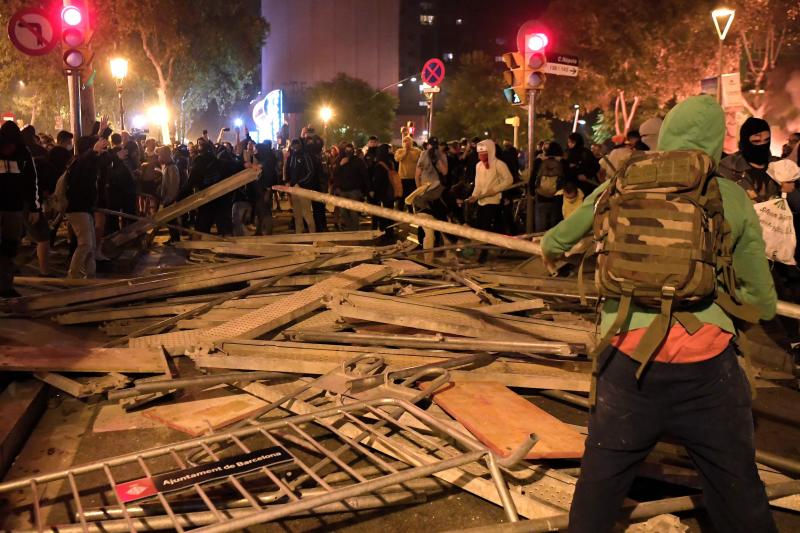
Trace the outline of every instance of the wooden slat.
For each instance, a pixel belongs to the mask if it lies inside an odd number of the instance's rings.
[[[5,475],[38,420],[46,405],[46,394],[47,386],[43,383],[36,380],[21,380],[11,382],[0,395],[0,478]]]
[[[227,339],[253,339],[301,317],[322,306],[322,298],[338,288],[356,288],[371,283],[388,275],[392,271],[389,267],[371,264],[361,264],[348,270],[262,308],[247,313],[220,326],[202,330],[180,331],[131,339],[129,344],[133,347],[141,346],[188,347],[198,343]]]
[[[193,436],[200,436],[209,432],[246,418],[252,415],[267,403],[247,394],[239,394],[237,395],[175,403],[149,408],[141,413],[144,417],[161,422],[169,427]]]
[[[491,450],[502,457],[507,457],[533,433],[540,439],[525,458],[533,459],[579,458],[583,455],[584,437],[559,420],[499,383],[489,382],[454,382],[433,395],[434,401]]]
[[[135,349],[121,348],[73,347],[47,345],[43,346],[0,346],[0,371],[67,372],[81,372],[161,373],[167,372],[168,368],[163,352],[157,348],[140,347]]]

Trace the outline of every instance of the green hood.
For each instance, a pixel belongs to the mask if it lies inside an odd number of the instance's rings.
[[[660,131],[658,146],[658,151],[693,150],[701,150],[713,158],[716,163],[720,162],[725,133],[725,116],[723,110],[714,98],[708,95],[702,95],[688,98],[676,105],[666,116]]]

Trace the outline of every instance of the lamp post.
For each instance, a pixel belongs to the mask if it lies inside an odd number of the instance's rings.
[[[712,19],[719,38],[719,65],[717,89],[717,98],[719,103],[722,104],[722,87],[723,65],[723,43],[735,17],[735,10],[727,8],[716,8],[712,13]]]
[[[573,107],[575,111],[575,113],[572,128],[572,133],[575,133],[577,130],[580,112],[580,105],[578,104],[574,104]]]
[[[333,115],[333,110],[329,106],[325,106],[320,109],[320,117],[323,122],[323,135],[326,147],[328,144],[328,136],[327,134],[328,124]]]
[[[125,129],[124,114],[125,114],[123,102],[123,83],[128,71],[128,60],[123,58],[115,58],[110,61],[112,75],[116,82],[119,106],[120,124],[121,131]]]

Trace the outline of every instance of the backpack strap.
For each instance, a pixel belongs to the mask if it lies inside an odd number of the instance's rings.
[[[599,359],[601,355],[610,345],[613,338],[617,334],[628,319],[630,314],[630,310],[634,292],[634,284],[627,282],[623,282],[621,288],[622,292],[616,318],[612,325],[600,341],[591,354],[592,360],[592,377],[590,386],[589,405],[593,410],[596,399],[596,386],[600,371]]]
[[[674,323],[672,315],[672,308],[675,292],[674,287],[663,287],[661,299],[661,312],[653,321],[646,331],[640,342],[631,357],[639,363],[639,367],[636,374],[637,379],[640,379],[645,369],[651,360],[658,348],[662,345],[668,334],[671,326]]]

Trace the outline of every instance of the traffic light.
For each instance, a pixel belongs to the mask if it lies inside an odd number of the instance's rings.
[[[524,40],[525,46],[526,88],[537,90],[543,88],[546,78],[544,71],[547,61],[545,54],[549,39],[546,33],[540,32],[532,32],[526,34]]]
[[[523,54],[516,52],[510,52],[503,54],[502,58],[508,70],[503,73],[506,86],[504,90],[504,94],[509,103],[516,105],[523,105],[527,103],[527,94],[526,87],[527,79],[526,68]]]
[[[91,60],[88,46],[91,36],[91,32],[87,7],[83,0],[63,0],[63,5],[60,16],[63,66],[66,70],[78,70]]]

